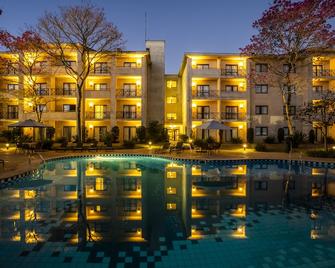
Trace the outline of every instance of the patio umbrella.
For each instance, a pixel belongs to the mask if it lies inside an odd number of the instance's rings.
[[[232,129],[230,127],[226,126],[218,121],[214,120],[210,120],[199,126],[197,126],[197,128],[207,130],[228,130]]]
[[[16,123],[8,125],[8,127],[13,128],[15,127],[20,128],[28,127],[31,128],[46,128],[47,126],[41,123],[31,119],[30,119]]]

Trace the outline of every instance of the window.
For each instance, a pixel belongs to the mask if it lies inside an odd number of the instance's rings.
[[[256,84],[255,87],[255,93],[258,94],[267,94],[268,92],[268,85],[266,84]]]
[[[283,88],[284,92],[290,93],[294,94],[296,91],[295,86],[293,85],[284,85]]]
[[[63,126],[63,137],[64,137],[68,140],[66,141],[71,141],[72,139],[72,138],[74,131],[74,127],[72,126]]]
[[[197,64],[196,67],[196,69],[209,69],[209,64]]]
[[[323,65],[313,65],[313,75],[316,76],[322,76],[324,72],[323,71]]]
[[[210,86],[208,85],[197,85],[197,92],[196,96],[199,97],[209,97],[210,93],[209,95],[210,91]]]
[[[255,188],[255,190],[259,190],[266,191],[268,188],[268,182],[266,181],[256,181],[254,182]]]
[[[123,105],[123,118],[128,119],[136,119],[137,117],[136,105]]]
[[[8,83],[7,88],[9,91],[15,90],[19,90],[19,85],[17,84],[9,84]]]
[[[44,104],[40,104],[36,105],[36,111],[39,112],[45,112],[46,110],[46,105]]]
[[[108,73],[108,67],[107,62],[96,62],[94,65],[94,73]]]
[[[263,72],[268,72],[268,64],[264,63],[258,63],[254,66],[256,67],[256,72],[260,73]]]
[[[227,142],[231,142],[233,138],[234,139],[235,139],[239,137],[238,134],[238,127],[229,127],[232,129],[225,131],[226,136],[225,134],[226,143]]]
[[[36,67],[42,69],[47,67],[47,61],[36,61],[35,66]]]
[[[167,179],[173,179],[177,178],[177,173],[174,171],[168,171],[166,175]]]
[[[106,187],[104,179],[105,178],[99,177],[95,179],[95,190],[98,191],[105,191],[106,189]]]
[[[45,83],[36,83],[35,88],[36,94],[39,95],[48,95],[48,93],[47,84]]]
[[[64,185],[64,191],[67,192],[72,192],[77,190],[77,189],[76,185]]]
[[[262,114],[268,114],[268,106],[266,105],[259,105],[255,106],[255,114],[259,115]]]
[[[102,142],[106,133],[107,133],[107,127],[105,126],[95,126],[94,129],[94,138],[98,141]]]
[[[167,120],[176,120],[177,118],[177,114],[175,113],[167,113]]]
[[[228,92],[238,92],[238,86],[236,85],[225,85],[225,91]]]
[[[255,135],[258,136],[268,136],[268,127],[256,127],[255,130]]]
[[[8,119],[17,119],[18,117],[18,105],[8,105],[7,108],[8,115]]]
[[[76,110],[76,105],[74,104],[63,104],[63,111],[66,112],[75,112]]]
[[[165,83],[167,83],[166,86],[167,84],[167,88],[173,88],[177,87],[177,81],[173,80],[169,80]]]
[[[283,64],[283,72],[286,73],[296,73],[296,68],[295,64],[290,64],[292,65],[288,64]],[[291,67],[291,71],[290,69]]]
[[[95,105],[94,108],[94,118],[97,119],[103,119],[107,118],[107,105]]]
[[[175,97],[167,97],[167,104],[175,104],[177,102],[177,98]]]
[[[136,138],[136,127],[123,127],[123,139],[126,140],[132,140]]]
[[[232,64],[226,64],[225,67],[225,75],[231,76],[235,76],[238,75],[238,65]]]
[[[313,92],[315,92],[319,93],[323,92],[323,86],[321,85],[316,85],[318,86],[313,86]]]
[[[238,119],[238,113],[239,115],[238,111],[239,107],[237,106],[226,106],[225,109],[225,119],[230,120]]]
[[[137,92],[136,87],[137,89],[136,83],[124,83],[123,86],[123,96],[135,97]]]
[[[289,115],[295,115],[296,113],[296,106],[290,106],[288,107],[289,113]],[[283,106],[283,114],[286,115],[286,108],[287,107]]]
[[[136,191],[137,189],[137,180],[134,178],[123,178],[123,191]]]
[[[208,106],[197,106],[197,112],[196,119],[209,119],[210,115],[210,107]]]
[[[97,83],[99,84],[94,84],[94,90],[101,91],[106,91],[107,89],[107,83]]]
[[[138,201],[135,199],[125,199],[124,202],[124,211],[127,212],[133,212],[137,211],[137,205]]]
[[[63,83],[63,95],[75,95],[76,85],[75,83]]]
[[[65,60],[64,63],[66,66],[70,67],[74,66],[74,65],[76,62],[77,61],[69,60]]]
[[[137,66],[137,63],[135,62],[124,62],[123,65],[123,67],[134,68],[138,67]]]

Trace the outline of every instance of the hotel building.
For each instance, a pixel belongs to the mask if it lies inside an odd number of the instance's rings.
[[[278,128],[284,128],[284,133],[288,133],[280,90],[277,84],[273,82],[268,60],[257,62],[238,54],[210,53],[185,53],[178,74],[165,74],[165,41],[146,41],[146,50],[136,51],[110,52],[95,62],[84,86],[84,118],[87,137],[101,141],[105,132],[118,125],[120,132],[119,141],[129,140],[136,137],[136,127],[147,126],[150,121],[158,121],[167,127],[170,140],[177,140],[180,133],[196,138],[204,138],[210,135],[227,143],[238,137],[246,142],[247,128],[253,128],[255,141],[260,141],[269,136],[277,136]],[[11,63],[11,68],[3,68],[0,77],[0,130],[6,130],[9,124],[26,119],[37,119],[33,109],[43,109],[42,123],[56,128],[55,138],[65,137],[71,140],[76,134],[76,82],[66,72],[64,68],[51,61],[46,57],[39,60],[39,71],[36,75],[36,90],[44,97],[49,99],[47,106],[33,108],[29,98],[19,97],[12,93],[19,90],[25,78],[15,67],[15,62]],[[295,73],[298,89],[291,102],[290,113],[295,115],[299,106],[318,98],[319,92],[335,88],[335,55],[330,53],[315,57],[311,57],[300,66]],[[231,128],[223,133],[202,131],[195,127],[210,119],[216,119]],[[294,119],[295,129],[307,133],[311,127],[305,125],[299,120]],[[69,51],[68,58],[74,67],[77,63],[77,55]],[[10,54],[3,52],[3,57],[11,58]],[[334,129],[330,128],[330,135],[335,137]],[[322,132],[316,130],[319,140]],[[287,66],[280,62],[283,69]]]

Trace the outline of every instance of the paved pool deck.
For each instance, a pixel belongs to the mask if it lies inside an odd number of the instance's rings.
[[[167,156],[188,159],[216,160],[223,159],[281,159],[285,160],[289,159],[289,155],[287,153],[277,152],[256,152],[250,149],[244,151],[240,149],[224,150],[220,150],[217,152],[209,154],[205,153],[190,152],[190,151],[177,154],[175,153],[169,154],[167,153],[163,154],[155,153],[155,151],[146,148],[136,149],[127,149],[109,150],[107,151],[101,150],[97,152],[93,151],[74,152],[70,151],[46,151],[29,155],[22,152],[16,152],[14,148],[9,148],[8,150],[4,149],[0,149],[0,159],[4,159],[5,163],[4,169],[1,165],[0,168],[0,180],[21,174],[37,168],[43,162],[42,158],[46,160],[66,156],[95,155],[111,153],[145,154],[150,155],[154,154],[158,156]],[[300,160],[324,162],[331,162],[335,163],[335,158],[316,158],[308,157],[299,152],[293,152],[291,159],[294,160]]]

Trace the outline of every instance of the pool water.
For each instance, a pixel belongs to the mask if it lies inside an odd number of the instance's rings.
[[[195,163],[145,157],[95,157],[51,161],[42,166],[34,175],[8,184],[0,184],[0,267],[165,267],[335,267],[335,169],[309,166],[303,163],[289,164],[285,161],[238,161]]]

